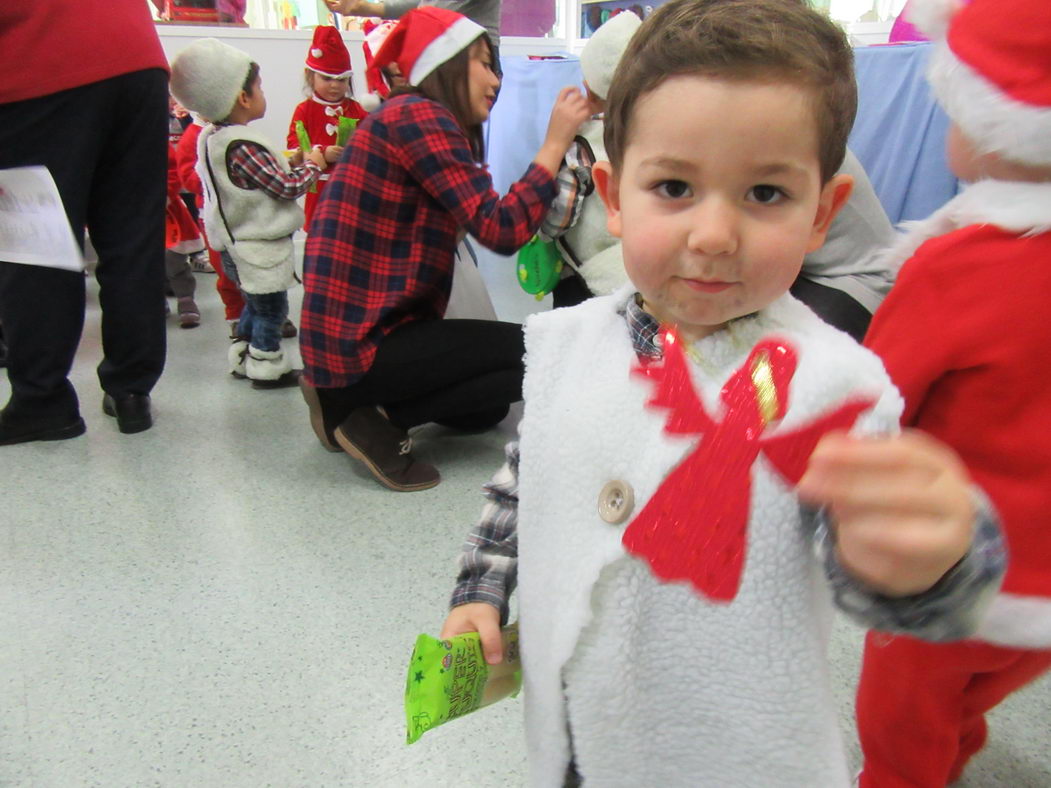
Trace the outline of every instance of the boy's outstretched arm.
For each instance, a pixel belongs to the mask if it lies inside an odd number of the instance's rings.
[[[971,493],[971,482],[960,460],[944,445],[921,432],[906,432],[899,436],[883,438],[852,438],[842,433],[826,436],[815,449],[798,489],[804,502],[825,507],[832,518],[838,559],[843,567],[870,588],[888,596],[906,596],[926,591],[965,556],[971,546],[976,510]]]
[[[862,625],[933,640],[959,639],[973,633],[986,602],[998,588],[1005,568],[1004,544],[995,513],[952,450],[924,433],[907,431],[900,436],[883,438],[851,438],[842,433],[826,436],[815,450],[798,489],[802,501],[816,510],[816,546],[823,559],[838,605]]]
[[[469,534],[460,557],[460,570],[450,604],[451,610],[440,634],[443,639],[467,632],[479,631],[486,662],[497,665],[504,658],[500,627],[507,619],[509,598],[516,584],[517,568],[518,444],[514,441],[505,447],[506,462],[485,486],[486,503],[479,521]]]

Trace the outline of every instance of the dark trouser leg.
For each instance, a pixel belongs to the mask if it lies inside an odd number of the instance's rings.
[[[127,394],[148,394],[163,371],[166,349],[166,332],[164,316],[164,216],[167,157],[167,78],[162,70],[149,70],[120,76],[97,85],[110,109],[106,118],[97,120],[106,137],[100,148],[88,202],[87,225],[100,260],[96,273],[100,288],[104,358],[97,371],[103,389],[118,399]]]
[[[196,281],[186,255],[169,250],[165,250],[165,266],[167,281],[173,293],[176,298],[192,298],[195,292]]]
[[[493,424],[505,415],[507,405],[520,400],[523,372],[524,341],[521,325],[491,321],[467,320],[444,320],[412,323],[398,328],[381,343],[370,371],[353,386],[340,389],[318,389],[327,427],[338,425],[354,408],[366,405],[383,405],[393,423],[405,428],[433,421],[471,424],[472,430],[488,419]]]
[[[286,290],[274,293],[258,294],[243,293],[246,305],[245,309],[251,312],[251,322],[250,345],[256,349],[271,352],[279,350],[281,341],[281,327],[288,314],[288,300]]]

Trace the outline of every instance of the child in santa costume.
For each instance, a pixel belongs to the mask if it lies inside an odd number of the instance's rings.
[[[168,285],[177,302],[177,311],[180,327],[185,329],[197,327],[200,323],[200,313],[194,299],[196,281],[188,259],[188,254],[201,250],[203,245],[197,226],[180,195],[180,184],[177,171],[175,149],[169,142],[167,180],[165,263]]]
[[[1001,515],[1010,558],[1002,589],[992,602],[973,639],[954,646],[869,634],[856,707],[864,761],[861,786],[935,788],[956,780],[987,738],[985,712],[1051,667],[1051,422],[1047,406],[1047,295],[1051,290],[1051,4],[1044,0],[973,0],[968,4],[917,1],[911,5],[912,17],[936,42],[928,77],[951,122],[947,148],[951,169],[971,186],[929,218],[914,225],[887,256],[901,268],[897,282],[873,321],[865,343],[880,356],[905,399],[903,424],[926,431],[954,448]]]
[[[857,100],[850,47],[841,29],[804,4],[774,0],[671,0],[644,21],[625,51],[608,98],[605,141],[609,161],[594,165],[596,186],[609,209],[609,229],[622,240],[630,285],[614,294],[530,317],[526,327],[527,366],[521,439],[489,486],[487,510],[466,543],[460,579],[442,637],[478,630],[489,663],[501,660],[499,626],[517,578],[527,740],[532,785],[729,786],[844,788],[851,783],[828,680],[826,647],[833,601],[863,624],[944,640],[968,635],[984,594],[1003,568],[998,529],[972,500],[969,482],[945,448],[922,436],[894,436],[902,402],[875,355],[824,322],[787,292],[807,252],[819,247],[851,190],[851,176],[838,174]]]
[[[296,127],[297,122],[302,122],[312,146],[321,146],[326,162],[331,165],[338,161],[344,147],[336,144],[340,117],[359,120],[367,114],[360,104],[351,97],[350,81],[352,76],[350,56],[337,28],[329,26],[320,26],[315,29],[305,65],[305,89],[309,97],[296,107],[290,123],[287,144],[290,150],[300,149],[300,143]],[[314,191],[306,194],[304,229],[308,230],[315,206],[330,175],[323,172]]]
[[[225,272],[240,286],[245,304],[229,354],[232,375],[250,379],[254,389],[271,389],[297,385],[298,373],[281,347],[282,326],[288,315],[287,291],[296,281],[292,235],[302,225],[303,213],[296,201],[316,180],[327,165],[321,150],[308,150],[303,166],[291,168],[281,151],[247,124],[265,116],[266,104],[258,68],[247,53],[211,38],[198,40],[179,53],[171,64],[171,92],[184,105],[210,122],[199,135],[197,171],[206,191],[204,218],[210,244],[219,251]]]

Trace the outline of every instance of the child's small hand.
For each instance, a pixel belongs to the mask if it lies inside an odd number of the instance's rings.
[[[303,150],[297,148],[288,158],[290,166],[295,167],[301,166],[304,160]]]
[[[324,171],[327,167],[327,162],[324,153],[319,146],[316,146],[308,152],[304,154],[305,159],[313,162]]]
[[[568,148],[582,123],[591,115],[590,106],[585,95],[577,87],[565,87],[559,92],[551,112],[545,141],[557,144],[561,149],[563,155]]]
[[[480,635],[482,647],[487,664],[495,665],[503,662],[503,649],[500,628],[500,614],[497,608],[487,603],[477,602],[457,606],[451,610],[444,624],[440,635],[440,639],[447,639],[460,634],[477,631]]]
[[[325,148],[324,153],[325,161],[331,164],[338,161],[344,150],[344,146],[332,145]]]
[[[909,430],[900,436],[889,438],[851,438],[842,433],[825,436],[811,455],[808,467],[797,488],[802,499],[811,504],[827,507],[834,521],[837,541],[837,556],[842,566],[866,585],[885,595],[903,596],[924,592],[932,586],[966,554],[972,542],[973,525],[976,514],[970,493],[970,481],[962,463],[951,449],[928,435]]]

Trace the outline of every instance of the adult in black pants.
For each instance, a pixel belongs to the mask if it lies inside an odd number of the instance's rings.
[[[0,48],[5,54],[0,80],[0,169],[43,164],[54,177],[74,234],[82,245],[85,226],[100,257],[96,273],[100,288],[104,358],[98,368],[105,413],[116,418],[121,432],[138,432],[152,426],[149,393],[162,372],[165,356],[164,286],[164,222],[167,121],[167,63],[145,5],[139,0],[79,0],[75,16],[56,0],[39,0],[26,4],[5,4],[0,11]],[[7,366],[12,396],[0,414],[0,444],[72,438],[85,432],[77,396],[68,378],[84,322],[85,281],[79,272],[0,261],[0,318],[8,348]]]

